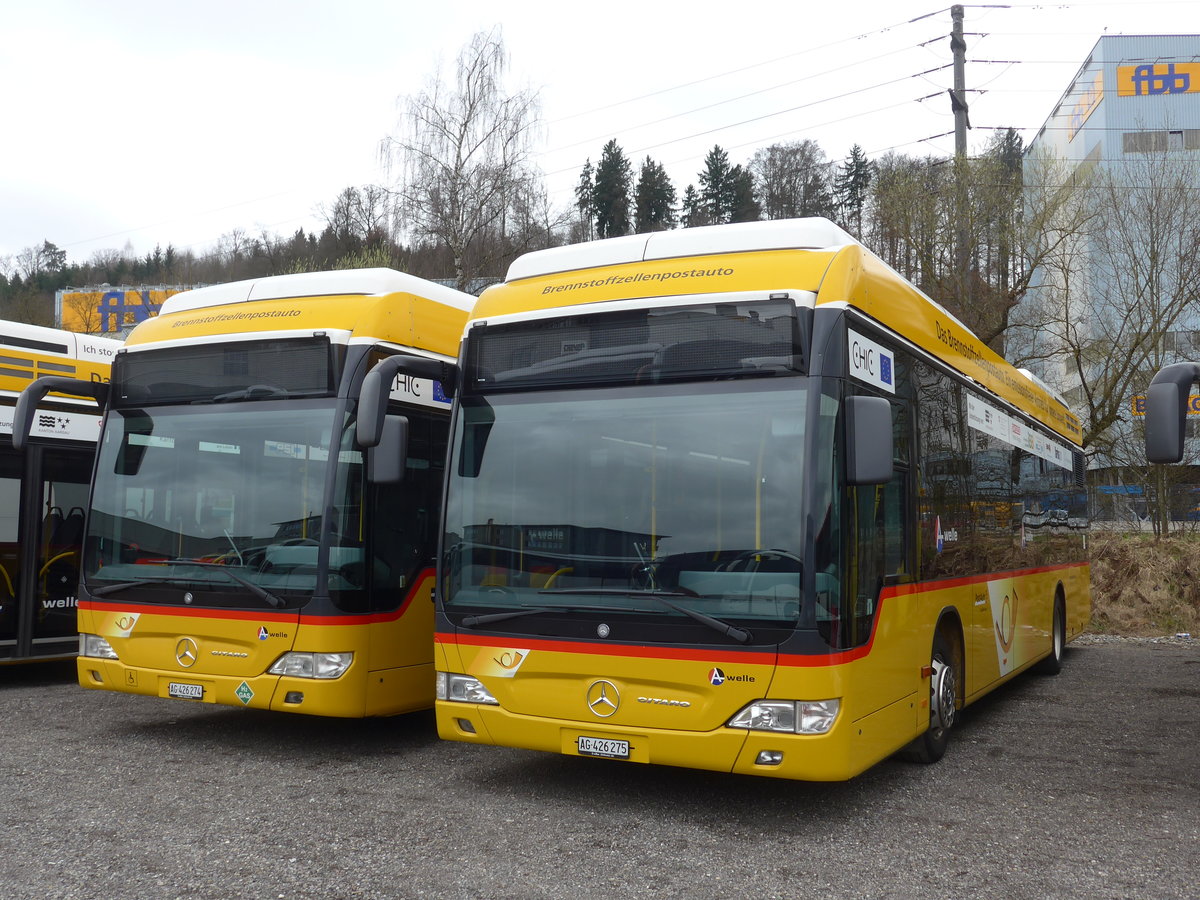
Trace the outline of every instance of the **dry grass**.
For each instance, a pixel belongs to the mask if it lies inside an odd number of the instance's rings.
[[[1200,535],[1180,534],[1159,540],[1149,536],[1093,532],[1089,538],[1093,608],[1092,630],[1104,633],[1143,636],[1186,632],[1200,636]]]

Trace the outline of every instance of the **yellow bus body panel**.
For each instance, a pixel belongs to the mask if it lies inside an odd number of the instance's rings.
[[[824,655],[798,656],[768,652],[711,651],[648,646],[438,634],[436,651],[438,670],[468,674],[480,680],[500,705],[438,701],[435,708],[439,735],[445,739],[578,755],[575,742],[580,735],[630,741],[630,761],[813,781],[847,780],[899,750],[928,729],[930,680],[927,674],[937,621],[948,612],[962,623],[968,670],[961,702],[970,703],[1050,654],[1053,600],[1060,586],[1066,600],[1068,640],[1082,633],[1091,610],[1086,563],[890,588],[883,593],[871,638],[864,647]],[[726,723],[742,708],[756,699],[841,700],[842,706],[831,731],[822,735],[781,734],[726,727]],[[597,681],[609,682],[621,698],[616,713],[602,718],[589,712],[588,692]],[[1029,600],[1017,603],[1011,625],[997,635],[994,607],[1014,591]],[[759,764],[760,751],[783,752],[781,765]],[[709,680],[712,669],[720,667],[726,679],[717,686]]]
[[[430,708],[434,698],[433,646],[432,573],[426,572],[399,611],[375,616],[340,616],[333,619],[267,610],[209,611],[139,605],[80,603],[79,630],[106,638],[120,659],[76,658],[80,686],[167,698],[170,682],[202,685],[204,694],[200,702],[336,717],[384,716]],[[355,655],[349,669],[337,680],[270,675],[266,669],[285,652],[351,652]],[[179,662],[180,641],[194,641],[196,661],[186,667]],[[288,695],[302,694],[302,702],[289,702]]]

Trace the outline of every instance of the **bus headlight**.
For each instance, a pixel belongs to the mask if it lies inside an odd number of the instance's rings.
[[[344,674],[352,662],[353,652],[328,653],[302,652],[286,652],[267,670],[271,674],[293,677],[319,679],[335,679]]]
[[[118,659],[116,652],[105,638],[94,634],[80,633],[79,638],[79,656],[109,659]]]
[[[831,729],[840,709],[840,699],[817,701],[792,701],[760,700],[752,703],[740,711],[729,721],[728,726],[753,730],[803,734],[825,734]]]
[[[450,701],[499,705],[497,701],[480,681],[470,676],[438,671],[436,675],[436,699]]]

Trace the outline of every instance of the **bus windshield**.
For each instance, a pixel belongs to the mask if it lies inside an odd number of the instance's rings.
[[[210,602],[219,605],[295,605],[316,586],[324,491],[331,456],[355,472],[338,480],[347,499],[358,494],[345,483],[361,478],[361,452],[349,449],[348,430],[330,400],[115,409],[109,416],[100,449],[85,553],[84,579],[95,597],[139,587],[156,588],[167,586],[214,592]],[[339,520],[332,523],[331,571],[362,563],[359,509],[349,500],[331,505]]]
[[[746,624],[795,625],[801,594],[801,495],[807,378],[772,379],[463,396],[454,439],[457,455],[451,470],[444,541],[445,610],[464,613],[463,625],[520,616],[522,628],[540,612],[561,608],[680,618],[692,612]]]

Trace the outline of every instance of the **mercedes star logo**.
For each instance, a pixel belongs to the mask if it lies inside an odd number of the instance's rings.
[[[180,666],[187,669],[196,663],[198,656],[198,647],[196,643],[193,639],[184,637],[178,642],[175,649],[175,653],[176,659]]]
[[[612,716],[618,709],[620,702],[619,692],[614,684],[605,680],[600,680],[592,683],[588,689],[586,697],[588,706],[592,713],[599,717],[606,718]]]

